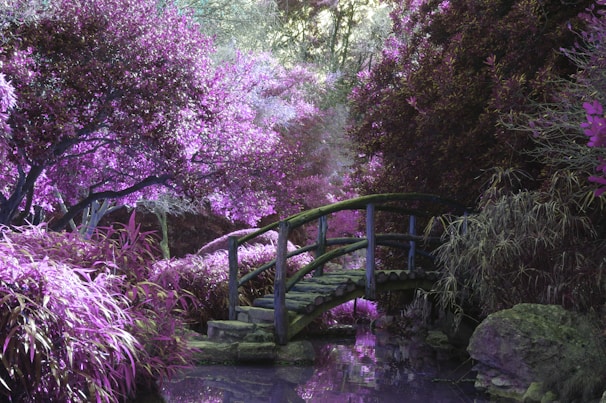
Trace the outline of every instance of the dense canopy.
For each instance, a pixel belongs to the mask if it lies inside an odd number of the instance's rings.
[[[351,132],[364,159],[381,160],[381,169],[367,184],[367,192],[396,191],[430,191],[468,203],[474,203],[487,179],[485,172],[496,166],[520,168],[536,172],[536,168],[521,151],[533,145],[529,136],[498,126],[501,117],[528,111],[532,102],[552,101],[551,80],[575,72],[572,64],[559,50],[572,46],[576,34],[569,28],[580,26],[577,15],[593,1],[567,2],[555,1],[435,1],[405,1],[398,2],[392,14],[394,35],[385,45],[382,62],[363,75],[360,86],[353,92],[354,114],[358,119]]]
[[[276,187],[298,161],[296,157],[282,157],[289,147],[280,132],[286,127],[316,114],[316,108],[307,101],[303,86],[316,80],[314,76],[301,69],[287,70],[273,63],[269,56],[235,55],[233,59],[215,63],[213,41],[200,32],[196,24],[173,6],[161,7],[154,1],[100,0],[85,3],[56,0],[35,10],[37,17],[26,22],[12,21],[6,28],[0,55],[2,70],[14,92],[3,105],[3,120],[7,125],[0,138],[0,151],[6,160],[0,180],[0,224],[14,222],[20,209],[27,214],[36,206],[55,212],[59,196],[67,203],[68,211],[52,225],[60,229],[81,210],[95,200],[112,199],[130,202],[142,197],[153,198],[165,192],[199,200],[210,200],[217,211],[235,218],[253,222],[261,216],[273,212],[282,195]]]

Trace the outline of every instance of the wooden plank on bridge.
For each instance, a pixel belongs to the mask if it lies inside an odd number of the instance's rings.
[[[334,285],[344,284],[348,284],[363,285],[363,277],[335,275],[329,276],[330,275],[326,275],[319,277],[314,277],[309,279],[305,279],[303,282],[311,284]]]
[[[297,301],[291,300],[287,298],[284,302],[287,310],[299,313],[306,314],[310,314],[315,310],[316,306],[313,302],[307,301]],[[253,306],[271,309],[274,309],[274,300],[273,296],[271,297],[264,297],[258,298],[253,301]]]
[[[326,295],[330,295],[341,296],[354,290],[359,286],[352,282],[347,283],[325,284],[318,284],[314,283],[304,282],[305,283],[300,283],[293,287],[293,290],[298,292],[313,293],[317,293]]]
[[[288,293],[293,291],[297,292],[312,293],[318,293],[326,295],[328,294],[335,293],[339,290],[339,288],[329,284],[314,284],[303,282],[295,285]],[[342,285],[341,292],[345,292],[347,285]]]
[[[312,303],[317,306],[329,301],[333,299],[334,289],[329,293],[306,292],[294,291],[290,291],[286,293],[286,299],[297,301],[303,301]],[[273,299],[274,294],[270,294],[263,297],[272,297]]]

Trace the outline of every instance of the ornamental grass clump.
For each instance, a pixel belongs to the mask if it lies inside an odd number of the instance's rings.
[[[587,218],[576,214],[573,209],[562,200],[548,193],[527,191],[514,194],[507,194],[488,201],[480,213],[454,219],[449,225],[443,237],[444,244],[437,249],[437,259],[442,271],[442,277],[436,285],[443,307],[455,307],[460,314],[464,303],[470,303],[480,307],[484,315],[524,302],[555,304],[560,304],[568,308],[580,310],[597,309],[603,302],[605,284],[601,274],[606,264],[603,247],[597,243],[593,227]]]
[[[0,396],[13,401],[122,401],[134,395],[137,389],[157,387],[163,380],[172,376],[177,369],[190,364],[191,351],[183,334],[187,329],[183,313],[186,307],[195,306],[195,299],[175,287],[167,289],[147,278],[153,257],[151,239],[134,224],[134,215],[129,223],[97,233],[91,241],[82,240],[77,233],[46,232],[43,226],[18,227],[15,231],[5,230],[0,241],[0,340],[2,346],[0,370]]]
[[[127,300],[107,291],[123,280],[110,274],[99,274],[93,280],[87,270],[74,268],[47,258],[36,260],[29,257],[9,240],[5,238],[0,244],[0,340],[2,344],[0,371],[0,396],[8,401],[21,402],[64,401],[76,402],[95,401],[118,401],[133,394],[135,388],[136,366],[142,345],[127,329],[133,318],[129,315]]]

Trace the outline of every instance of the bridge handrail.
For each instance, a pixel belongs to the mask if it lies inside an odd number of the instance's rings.
[[[430,201],[436,203],[445,204],[463,212],[468,210],[468,208],[453,200],[440,197],[432,194],[418,193],[387,193],[383,194],[377,194],[362,196],[305,211],[294,215],[286,219],[290,224],[292,229],[297,227],[326,215],[343,210],[365,210],[369,204],[373,204],[377,210],[398,211],[417,211],[419,215],[423,214],[423,210],[401,208],[392,206],[376,206],[376,204],[399,201]]]
[[[427,202],[444,205],[459,213],[467,213],[470,209],[453,200],[426,193],[386,193],[362,196],[294,214],[281,221],[272,223],[240,238],[229,237],[229,318],[233,321],[236,317],[236,306],[238,299],[238,287],[271,267],[277,267],[274,282],[274,297],[276,302],[274,311],[277,337],[279,343],[285,343],[286,331],[285,327],[286,313],[283,302],[285,292],[308,273],[322,267],[325,263],[338,256],[366,247],[367,251],[367,298],[374,298],[374,249],[377,244],[394,246],[393,241],[399,236],[407,237],[409,248],[409,267],[414,261],[417,242],[426,238],[415,236],[415,216],[432,216],[431,211],[414,208],[406,208],[381,204],[400,201]],[[238,262],[237,251],[239,246],[277,227],[279,233],[276,259],[268,263],[238,279]],[[346,210],[367,210],[366,238],[338,238],[326,239],[326,217],[330,214]],[[374,216],[375,210],[397,212],[410,215],[409,234],[374,234]],[[288,236],[291,230],[315,220],[320,220],[320,234],[318,243],[300,248],[292,252],[287,251]],[[315,249],[317,253],[315,260],[300,270],[286,284],[286,259],[301,253]],[[334,245],[335,240],[340,240],[349,245],[324,253],[324,247]]]
[[[471,209],[453,200],[441,197],[436,195],[423,193],[387,193],[379,194],[367,195],[334,203],[297,213],[287,217],[280,221],[287,221],[291,223],[291,230],[326,215],[336,212],[346,210],[365,210],[368,204],[373,204],[400,201],[431,201],[447,205],[453,207],[462,213]],[[271,230],[275,229],[279,226],[280,220],[265,226],[238,239],[238,246],[243,244]],[[414,209],[409,209],[391,206],[375,206],[377,210],[397,212],[408,214],[412,213],[419,216],[429,216],[430,214],[422,210]]]
[[[379,245],[396,247],[405,246],[399,243],[394,243],[390,241],[408,241],[436,243],[440,242],[440,237],[426,237],[415,235],[400,233],[394,233],[390,234],[376,234],[375,236]],[[255,278],[267,270],[275,266],[276,260],[275,258],[254,270],[242,276],[238,281],[238,286],[242,286],[247,282]],[[355,243],[366,239],[358,237],[340,237],[336,238],[326,238],[325,246],[346,245]],[[320,243],[315,243],[297,249],[287,253],[286,257],[288,258],[317,249]],[[304,273],[306,274],[314,270],[332,259],[328,259],[322,263],[316,265],[311,271]],[[354,249],[332,257],[335,258],[354,251]],[[314,262],[326,255],[324,254],[314,258]],[[305,270],[305,266],[297,272]],[[287,290],[293,287],[287,285]],[[365,244],[358,249],[366,247]],[[417,253],[423,253],[417,250]]]

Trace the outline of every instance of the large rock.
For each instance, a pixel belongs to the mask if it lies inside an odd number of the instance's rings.
[[[476,388],[485,391],[494,397],[530,402],[550,399],[545,389],[556,388],[557,393],[569,393],[579,386],[570,383],[574,381],[588,388],[583,382],[588,381],[587,377],[595,376],[599,377],[595,364],[600,361],[604,366],[603,350],[600,337],[590,322],[576,314],[554,305],[520,304],[512,308],[491,314],[476,328],[470,340],[468,351],[472,359],[476,361],[475,370],[477,371]],[[546,388],[540,388],[542,393],[537,393],[537,383]],[[585,391],[588,396],[594,391]]]

